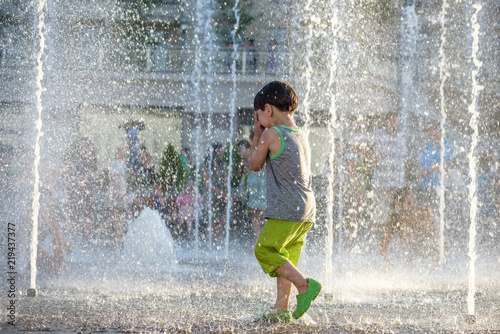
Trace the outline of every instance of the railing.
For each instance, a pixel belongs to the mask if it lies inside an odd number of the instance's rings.
[[[195,58],[195,50],[191,48],[158,46],[148,46],[140,48],[128,48],[109,50],[99,49],[98,53],[97,62],[95,56],[92,61],[86,63],[93,69],[98,70],[132,71],[149,72],[190,72],[196,69]],[[286,53],[282,52],[271,53],[266,51],[256,50],[239,49],[237,52],[236,63],[236,71],[243,74],[262,73],[275,73],[285,70],[285,65]],[[210,63],[210,70],[215,73],[230,73],[233,60],[233,50],[229,48],[221,48],[212,50],[200,50],[201,56],[201,71],[206,72]]]
[[[53,54],[50,55],[51,68],[62,69],[105,71],[154,72],[170,72],[179,73],[190,72],[196,69],[194,56],[195,50],[191,48],[172,46],[153,45],[129,47],[119,46],[112,48],[103,48],[96,45],[94,46],[61,48],[56,50],[47,50]],[[300,62],[303,57],[297,56],[292,52],[277,51],[273,52],[261,49],[251,50],[242,47],[238,49],[236,60],[236,72],[242,74],[265,74],[290,73],[299,71],[304,66]],[[201,59],[201,70],[206,73],[209,63],[212,73],[230,73],[233,60],[233,48],[219,48],[211,50],[202,49],[198,52],[203,55]],[[34,56],[25,50],[11,46],[4,46],[0,44],[0,67],[28,67],[33,65]],[[315,71],[326,72],[328,58],[323,50],[319,50],[314,54],[313,65]]]
[[[219,74],[230,73],[233,60],[233,48],[203,49],[199,50],[201,56],[201,64],[195,65],[195,49],[186,47],[161,45],[129,46],[115,45],[109,48],[103,48],[96,45],[84,47],[80,46],[61,48],[55,50],[48,50],[49,59],[46,63],[53,69],[66,70],[150,73],[190,73],[198,69],[203,73],[208,73],[209,64],[211,73]],[[242,47],[237,50],[236,71],[240,74],[278,74],[282,75],[291,74],[298,75],[302,74],[306,65],[305,50],[301,49],[271,52],[262,49],[252,50]],[[339,58],[341,62],[347,62],[340,67],[348,70],[353,76],[357,73],[371,73],[372,76],[392,80],[396,74],[396,63],[389,61],[381,61],[374,58],[359,58],[349,61]],[[34,66],[34,55],[20,48],[10,47],[3,47],[0,43],[0,67],[16,68]],[[312,75],[321,74],[329,75],[329,54],[331,50],[324,48],[317,48],[311,53]]]

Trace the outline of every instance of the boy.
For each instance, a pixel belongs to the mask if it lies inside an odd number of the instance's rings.
[[[260,171],[266,164],[267,184],[267,208],[265,218],[268,219],[259,236],[255,249],[255,254],[263,270],[272,277],[277,277],[277,299],[273,310],[263,315],[263,319],[281,322],[300,318],[308,309],[321,290],[321,284],[311,278],[307,279],[296,267],[298,263],[306,232],[310,229],[315,220],[316,211],[310,166],[310,153],[307,136],[294,122],[293,115],[298,106],[298,97],[290,85],[281,81],[273,81],[262,88],[254,98],[254,111],[255,131],[251,151],[250,164],[253,171]],[[292,314],[288,309],[292,284],[298,289],[297,308]]]

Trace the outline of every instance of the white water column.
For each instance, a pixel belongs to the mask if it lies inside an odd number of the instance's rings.
[[[212,66],[214,47],[214,37],[212,15],[213,11],[212,9],[214,4],[212,0],[206,0],[207,4],[205,11],[204,32],[204,45],[206,50],[207,66],[205,75],[207,80],[206,89],[207,102],[208,104],[207,129],[206,136],[211,144],[212,142],[212,131],[213,101],[213,94],[212,89],[214,80]],[[208,191],[208,216],[209,248],[212,248],[212,229],[213,225],[212,204],[212,195],[213,159],[213,150],[209,148],[208,174],[209,172]]]
[[[409,105],[410,101],[410,94],[412,90],[412,83],[415,70],[415,59],[417,40],[419,27],[418,18],[415,9],[415,0],[411,4],[403,8],[403,19],[401,25],[401,34],[402,38],[401,49],[401,54],[403,58],[401,74],[402,94],[401,120],[402,124],[402,132],[406,142],[408,139],[408,119],[409,109],[413,107]]]
[[[330,47],[331,45],[329,64],[328,94],[330,95],[330,101],[329,112],[330,116],[327,127],[328,133],[328,141],[331,147],[328,157],[327,180],[328,178],[327,195],[327,227],[325,260],[326,264],[326,283],[327,293],[333,290],[332,278],[333,274],[333,268],[332,264],[333,258],[333,235],[334,231],[333,224],[333,210],[335,203],[333,204],[335,176],[335,158],[336,150],[335,139],[338,134],[337,107],[337,95],[338,93],[336,77],[337,73],[338,47],[338,34],[339,28],[337,0],[330,1],[332,11],[329,24]]]
[[[343,252],[343,193],[344,175],[343,170],[344,152],[343,148],[344,144],[344,139],[343,134],[344,128],[342,118],[342,109],[339,114],[339,127],[338,131],[339,139],[339,155],[337,167],[339,180],[338,193],[338,238],[337,249],[339,258],[342,256]],[[343,92],[341,90],[340,94]],[[342,84],[339,86],[342,87]]]
[[[476,158],[476,150],[478,142],[478,121],[479,113],[477,110],[477,103],[480,91],[485,87],[479,85],[476,78],[483,63],[477,57],[477,53],[479,49],[479,32],[480,26],[477,20],[478,13],[483,7],[479,4],[474,4],[473,7],[475,11],[471,17],[473,42],[472,45],[472,59],[474,66],[472,70],[472,100],[468,108],[469,113],[471,118],[469,123],[472,130],[471,146],[468,154],[470,183],[468,187],[469,191],[470,213],[469,243],[468,254],[470,259],[468,281],[468,292],[467,303],[469,316],[475,316],[475,261],[477,256],[475,248],[476,228],[477,199],[476,186],[477,173]]]
[[[233,8],[232,8],[236,21],[231,32],[233,47],[232,55],[231,74],[233,85],[230,97],[230,126],[229,131],[230,135],[228,140],[229,144],[229,161],[228,165],[227,188],[226,218],[225,250],[225,257],[228,258],[229,254],[229,235],[231,216],[231,180],[233,164],[233,145],[232,140],[234,129],[234,118],[236,110],[237,85],[236,66],[237,60],[239,59],[237,42],[236,38],[236,34],[239,27],[240,17],[238,6],[240,0],[236,0]]]
[[[444,214],[445,206],[445,172],[444,168],[445,150],[445,127],[447,115],[446,114],[446,109],[444,87],[448,74],[446,70],[446,56],[444,48],[446,41],[446,35],[447,31],[446,26],[446,15],[447,1],[443,0],[440,16],[441,29],[439,55],[439,66],[440,86],[439,90],[440,94],[440,125],[441,129],[440,152],[440,176],[439,199],[439,263],[441,270],[443,268],[445,260],[444,249],[444,231],[445,223],[444,219],[445,213]]]
[[[200,195],[199,190],[200,180],[199,173],[201,169],[201,145],[200,141],[201,131],[201,83],[203,59],[202,58],[202,46],[201,39],[203,35],[203,18],[204,0],[197,0],[195,6],[195,15],[197,23],[194,30],[194,37],[193,41],[194,45],[194,71],[191,73],[190,80],[194,88],[195,100],[194,106],[195,122],[195,186],[195,204],[199,203]],[[200,211],[197,204],[195,207],[195,249],[197,254],[199,247],[199,233]]]
[[[30,253],[30,290],[27,294],[36,295],[37,256],[38,236],[38,222],[40,206],[40,193],[39,189],[40,183],[40,176],[39,172],[40,160],[40,140],[43,135],[42,128],[42,111],[43,113],[42,96],[43,91],[42,82],[44,77],[43,64],[43,59],[45,48],[45,9],[47,5],[46,0],[39,0],[37,6],[38,20],[36,26],[39,39],[39,49],[36,56],[36,94],[36,107],[38,118],[35,124],[36,130],[34,168],[34,186],[32,208],[32,219],[33,223],[31,236]]]
[[[349,71],[349,64],[352,58],[352,53],[349,49],[349,42],[351,38],[346,28],[348,23],[352,18],[349,11],[350,7],[344,1],[338,1],[338,18],[337,45],[339,58],[337,58],[337,101],[338,107],[337,132],[339,144],[339,148],[336,168],[338,177],[338,194],[337,235],[337,257],[341,259],[343,252],[343,241],[344,237],[343,224],[343,215],[344,209],[343,196],[344,174],[343,170],[344,152],[344,121],[343,121],[345,106],[348,102],[348,96],[346,86],[346,82],[348,82],[347,75]]]
[[[310,113],[310,105],[311,103],[310,98],[312,87],[312,74],[313,70],[312,66],[313,48],[312,44],[313,38],[313,32],[314,30],[313,23],[317,18],[313,15],[312,10],[312,0],[307,0],[307,1],[303,10],[303,13],[307,21],[306,32],[306,36],[304,36],[305,54],[304,61],[305,59],[305,65],[304,72],[303,76],[305,84],[305,91],[303,100],[302,104],[304,119],[304,123],[303,128],[307,135],[309,135],[309,129],[311,121],[309,111]]]
[[[199,192],[200,176],[200,170],[202,170],[202,164],[201,159],[203,155],[201,144],[202,130],[202,100],[206,99],[208,111],[207,119],[207,127],[204,137],[208,138],[208,142],[211,143],[212,132],[213,96],[212,89],[213,81],[212,65],[214,50],[213,36],[212,17],[212,12],[213,0],[197,0],[195,8],[196,26],[194,30],[194,63],[195,69],[191,75],[191,82],[194,87],[195,95],[195,120],[196,124],[195,137],[195,149],[196,153],[195,162],[196,169],[195,180],[196,185],[195,190],[195,203],[199,203],[201,196]],[[210,148],[209,153],[208,174],[209,172],[208,197],[208,237],[209,249],[212,245],[213,216],[212,213],[212,174],[213,152]],[[199,228],[201,213],[201,207],[196,204],[195,217],[195,251],[199,249],[200,242],[199,237]],[[206,80],[206,84],[202,85],[202,79]]]

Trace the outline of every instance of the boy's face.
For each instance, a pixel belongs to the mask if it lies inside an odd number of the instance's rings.
[[[271,122],[269,110],[268,111],[267,104],[265,110],[257,109],[256,111],[258,116],[258,120],[263,127],[267,128],[271,127]]]

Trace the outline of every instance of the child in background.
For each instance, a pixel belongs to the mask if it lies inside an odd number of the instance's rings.
[[[266,205],[267,205],[266,198],[266,170],[262,168],[259,172],[255,172],[251,170],[248,175],[247,181],[248,189],[248,198],[247,207],[249,208],[251,215],[252,229],[255,237],[258,237],[261,230],[264,220]],[[253,141],[254,133],[252,133],[249,139]]]
[[[313,279],[305,277],[297,268],[306,233],[315,221],[316,210],[315,199],[312,189],[311,158],[307,134],[297,127],[293,119],[294,113],[298,106],[298,97],[290,85],[281,81],[273,81],[262,88],[254,98],[254,136],[252,144],[250,161],[251,169],[257,172],[265,167],[267,176],[267,208],[265,217],[267,221],[260,234],[255,247],[255,255],[263,270],[272,277],[277,277],[277,299],[273,310],[264,314],[261,319],[282,322],[288,322],[301,317],[308,309],[321,290],[321,284]],[[296,310],[292,313],[288,310],[292,284],[298,289]]]
[[[390,264],[388,254],[389,243],[394,236],[394,232],[398,231],[404,254],[408,256],[408,261],[411,262],[416,258],[425,258],[431,256],[434,258],[434,262],[437,264],[439,257],[439,240],[437,223],[433,214],[426,208],[418,206],[416,196],[408,186],[395,191],[391,206],[391,210],[381,245],[381,253],[386,261]]]
[[[194,224],[196,213],[196,206],[202,207],[201,198],[198,199],[198,203],[196,205],[194,182],[190,179],[186,184],[184,189],[179,193],[176,199],[175,204],[178,209],[177,220],[179,229],[185,232],[188,238],[192,237],[192,227]]]

